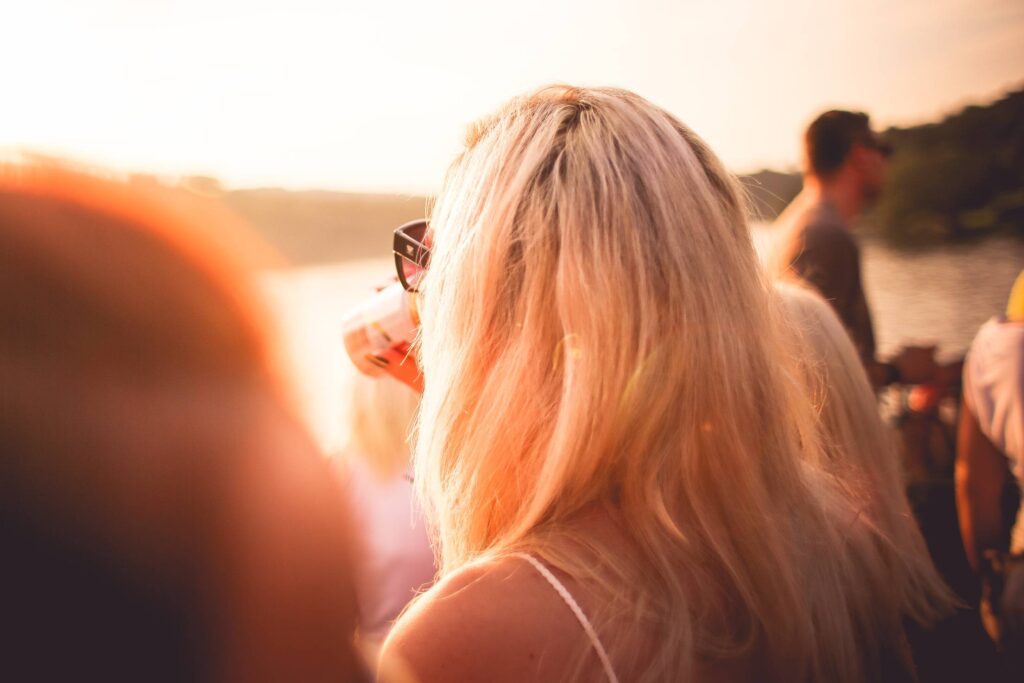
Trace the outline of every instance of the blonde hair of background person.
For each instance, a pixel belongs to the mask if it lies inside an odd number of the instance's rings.
[[[349,436],[338,463],[353,509],[353,517],[362,532],[361,572],[357,583],[360,637],[373,648],[383,640],[394,621],[413,597],[432,583],[435,575],[434,558],[421,508],[416,502],[410,471],[408,443],[420,396],[407,386],[389,377],[373,378],[354,372],[347,385],[348,403],[346,418]]]
[[[888,579],[883,588],[891,592],[880,604],[893,606],[896,618],[908,616],[927,626],[950,611],[955,599],[936,570],[906,499],[898,446],[895,436],[880,418],[876,398],[856,349],[838,317],[821,296],[801,286],[779,282],[774,284],[792,321],[797,343],[795,351],[802,363],[806,382],[819,412],[828,467],[856,491],[860,500],[864,501],[866,529],[888,564]]]
[[[420,398],[415,392],[405,385],[388,377],[382,378],[372,378],[357,372],[352,372],[347,385],[348,400],[344,419],[348,429],[348,437],[341,451],[347,459],[357,458],[382,480],[403,475],[410,466],[410,446],[411,432]]]
[[[472,129],[434,208],[432,260],[422,285],[422,366],[426,379],[415,459],[415,478],[436,531],[444,578],[400,619],[385,646],[384,658],[404,658],[424,681],[604,679],[579,623],[547,582],[517,552],[537,557],[567,586],[609,651],[612,668],[621,680],[865,680],[877,674],[886,644],[898,639],[872,592],[887,570],[881,560],[850,563],[844,536],[858,513],[828,472],[808,466],[818,449],[814,413],[788,353],[774,296],[758,266],[737,185],[703,141],[672,116],[626,90],[552,86],[512,101]]]
[[[146,190],[50,166],[0,167],[0,535],[5,554],[0,571],[6,649],[0,669],[9,680],[365,680],[365,669],[352,643],[356,618],[351,537],[341,493],[294,409],[249,269],[250,244],[224,214],[152,188]]]

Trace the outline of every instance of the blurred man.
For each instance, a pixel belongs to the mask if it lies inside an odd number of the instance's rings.
[[[877,387],[896,382],[921,383],[930,380],[935,372],[934,349],[914,347],[904,349],[890,364],[875,360],[875,336],[870,312],[862,285],[860,248],[851,231],[852,222],[879,197],[884,183],[890,147],[871,130],[868,115],[861,113],[833,110],[820,115],[807,129],[804,139],[804,188],[775,222],[777,239],[771,265],[777,278],[800,280],[817,290],[833,307],[855,344],[873,384]]]

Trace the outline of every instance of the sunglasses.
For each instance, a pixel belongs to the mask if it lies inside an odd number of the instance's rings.
[[[890,143],[873,136],[864,143],[865,147],[872,149],[880,153],[882,157],[887,159],[890,158],[894,150]]]
[[[426,243],[426,237],[429,223],[425,218],[404,224],[394,231],[393,246],[396,268],[399,280],[407,291],[416,292],[418,284],[426,270],[429,263],[430,250]]]

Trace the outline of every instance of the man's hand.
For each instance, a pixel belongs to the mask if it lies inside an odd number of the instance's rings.
[[[891,364],[896,367],[899,376],[898,381],[903,384],[924,384],[933,380],[937,375],[939,368],[935,360],[936,346],[921,347],[917,346],[910,346],[902,349],[898,355],[892,359]]]

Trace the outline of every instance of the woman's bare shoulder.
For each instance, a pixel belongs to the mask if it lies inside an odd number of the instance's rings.
[[[420,598],[397,622],[383,648],[382,661],[397,658],[413,671],[421,683],[437,681],[481,681],[564,680],[578,661],[577,656],[587,645],[586,637],[569,609],[548,582],[524,559],[512,556],[491,562],[467,566],[446,577]]]

